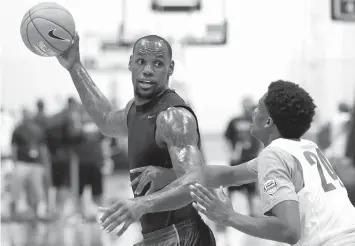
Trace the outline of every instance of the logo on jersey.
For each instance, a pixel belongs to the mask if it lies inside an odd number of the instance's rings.
[[[277,185],[275,181],[273,180],[267,180],[264,185],[264,193],[265,191],[268,195],[273,196],[275,193],[277,189]]]

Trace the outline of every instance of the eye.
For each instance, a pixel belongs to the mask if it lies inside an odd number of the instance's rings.
[[[143,65],[144,63],[144,59],[139,59],[136,61],[139,65]]]
[[[161,61],[156,61],[155,63],[155,67],[156,65],[158,67],[163,65],[163,62]]]

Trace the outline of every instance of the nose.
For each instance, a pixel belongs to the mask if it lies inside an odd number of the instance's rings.
[[[147,64],[144,69],[143,71],[143,75],[146,77],[150,77],[154,75],[154,73],[150,65],[151,64]]]

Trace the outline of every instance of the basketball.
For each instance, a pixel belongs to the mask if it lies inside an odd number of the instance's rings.
[[[58,56],[68,49],[72,45],[75,34],[75,23],[73,18],[69,11],[57,3],[49,2],[44,2],[36,5],[29,10],[22,19],[20,32],[23,41],[27,48],[34,53],[40,56],[49,57]]]

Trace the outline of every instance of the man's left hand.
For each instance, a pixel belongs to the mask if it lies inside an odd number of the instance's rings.
[[[100,212],[103,213],[100,219],[100,222],[102,229],[108,232],[112,232],[112,231],[123,223],[123,227],[115,234],[119,237],[126,231],[131,224],[139,220],[145,213],[145,208],[144,203],[142,203],[137,199],[129,199],[127,200],[121,200],[117,202],[113,205],[109,207],[105,208],[100,207]]]
[[[223,191],[222,188],[217,192],[218,197],[210,191],[201,185],[197,184],[195,185],[190,185],[190,193],[192,197],[195,201],[193,204],[194,208],[206,216],[207,218],[220,224],[227,225],[230,218],[235,212],[233,208],[232,204],[230,200]]]

